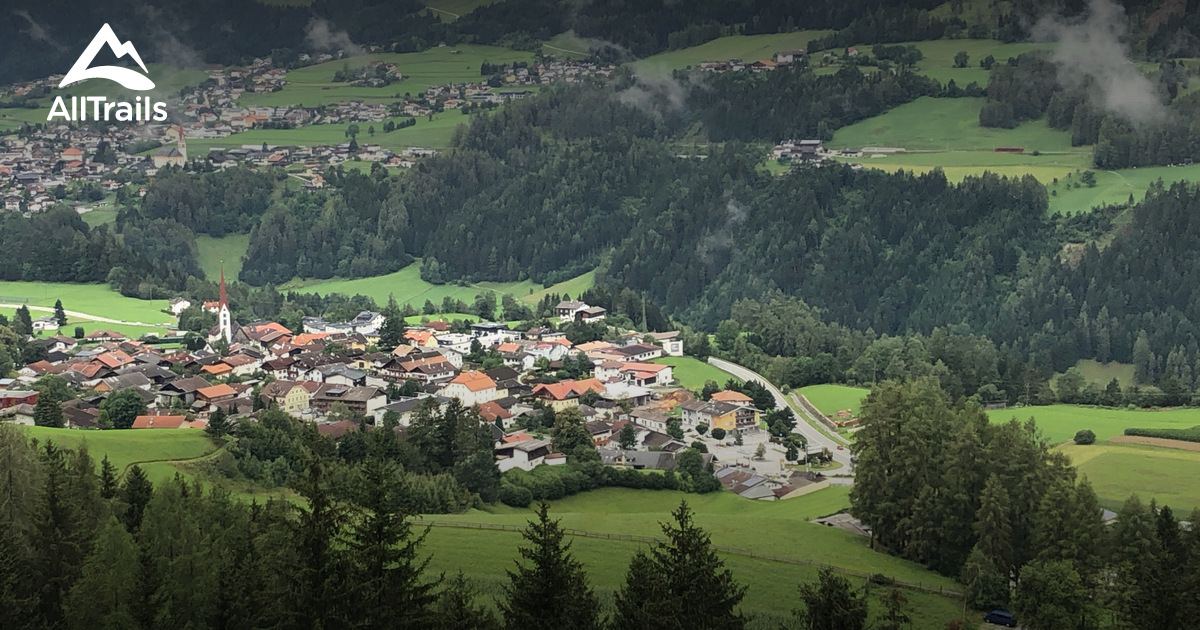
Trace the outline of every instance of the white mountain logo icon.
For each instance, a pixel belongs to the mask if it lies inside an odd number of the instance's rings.
[[[128,55],[142,68],[143,72],[148,72],[145,65],[131,42],[121,43],[107,22],[101,28],[85,50],[59,84],[59,89],[87,79],[98,78],[107,79],[118,83],[128,89],[138,91],[146,91],[155,88],[154,82],[144,75],[127,68],[109,65],[89,67],[96,55],[104,45],[108,46],[118,58]]]

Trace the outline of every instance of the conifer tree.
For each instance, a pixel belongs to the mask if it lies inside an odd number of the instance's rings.
[[[54,316],[59,327],[64,327],[67,323],[67,317],[62,304],[61,299],[57,299],[54,306]]]
[[[385,318],[384,323],[379,331],[379,348],[384,351],[390,352],[404,342],[404,333],[405,321],[393,295],[389,293],[389,300],[382,314]]]
[[[119,494],[121,501],[126,506],[121,521],[130,533],[136,534],[141,525],[145,508],[152,498],[153,486],[142,468],[134,463],[127,472],[122,482]]]
[[[131,535],[115,517],[110,517],[96,539],[92,552],[86,559],[81,569],[79,579],[74,582],[65,604],[66,617],[70,627],[80,630],[92,630],[98,628],[132,628],[137,626],[133,613],[138,594],[138,550]]]
[[[980,496],[980,507],[976,515],[976,522],[974,528],[977,539],[976,547],[986,556],[1003,575],[1008,576],[1014,570],[1011,537],[1012,527],[1008,513],[1010,502],[1008,493],[996,475],[990,475]]]
[[[868,609],[867,600],[852,589],[850,584],[846,579],[826,567],[819,570],[816,582],[800,585],[800,598],[805,608],[795,610],[794,614],[803,630],[861,630],[866,628]],[[898,617],[903,611],[898,611]]]
[[[736,610],[748,589],[736,581],[712,547],[709,535],[694,523],[692,512],[684,501],[673,513],[674,523],[661,524],[667,540],[656,544],[647,552],[639,550],[631,561],[625,584],[617,594],[615,626],[625,628],[677,628],[700,627],[728,629],[739,629],[745,627],[746,619]]]
[[[548,514],[549,506],[544,502],[539,505],[536,521],[530,521],[522,535],[530,545],[520,548],[520,554],[529,564],[517,563],[516,571],[508,571],[509,582],[505,587],[504,599],[499,605],[504,626],[512,630],[530,630],[567,628],[589,630],[600,627],[598,598],[587,583],[587,578],[581,563],[570,553],[571,543],[563,543],[564,533],[557,520],[551,520]]]
[[[231,427],[228,418],[227,412],[221,407],[217,407],[209,416],[208,423],[205,428],[206,433],[215,439],[219,440],[231,432]]]
[[[41,427],[62,428],[64,423],[62,410],[60,404],[55,400],[48,396],[41,396],[35,406],[34,413],[34,424]]]
[[[398,466],[394,463],[372,456],[361,466],[357,476],[357,511],[348,532],[347,538],[351,567],[351,580],[355,587],[355,601],[352,612],[356,625],[367,627],[422,628],[430,623],[430,608],[436,599],[435,589],[437,582],[424,579],[424,575],[429,559],[417,556],[425,535],[414,536],[405,514],[399,510],[400,498],[398,492],[403,483]]]
[[[444,581],[443,587],[439,592],[433,607],[433,616],[431,627],[437,630],[458,630],[462,628],[470,628],[476,630],[498,630],[500,625],[493,612],[489,608],[475,604],[475,593],[464,575],[460,572],[454,576]]]
[[[115,498],[120,487],[115,467],[109,459],[106,453],[101,463],[100,478],[100,495],[102,499],[109,500]]]
[[[346,578],[347,565],[344,551],[336,543],[340,535],[346,512],[343,506],[336,502],[329,488],[329,466],[321,457],[313,455],[307,463],[304,473],[296,480],[295,489],[306,500],[306,504],[294,507],[297,517],[291,524],[291,539],[295,558],[288,570],[291,582],[285,607],[295,621],[316,628],[332,629],[346,626],[343,607],[349,604],[346,598],[350,584]]]

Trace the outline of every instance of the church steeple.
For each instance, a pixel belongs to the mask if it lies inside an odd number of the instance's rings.
[[[231,314],[228,303],[225,279],[222,266],[220,275],[219,290],[218,320],[219,330],[219,336],[228,344],[232,344],[232,321]]]

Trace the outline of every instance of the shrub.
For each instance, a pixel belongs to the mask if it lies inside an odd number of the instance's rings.
[[[724,439],[726,435],[726,431],[721,428],[715,428],[711,430],[711,435],[715,440],[720,440]]]
[[[1124,431],[1125,435],[1177,440],[1192,442],[1200,442],[1200,426],[1196,426],[1188,429],[1157,429],[1129,428]]]
[[[533,499],[532,493],[526,488],[507,483],[501,485],[500,496],[500,501],[504,504],[511,507],[522,508],[528,507],[532,503]]]
[[[1077,432],[1074,437],[1074,442],[1079,445],[1088,445],[1096,443],[1096,435],[1092,430],[1084,429]]]
[[[704,424],[697,424],[696,430],[698,434],[703,435],[708,431],[708,425]]]

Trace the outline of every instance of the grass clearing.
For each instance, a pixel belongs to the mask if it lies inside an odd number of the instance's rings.
[[[90,455],[98,463],[107,455],[120,474],[131,463],[194,459],[210,453],[216,449],[203,430],[191,429],[112,430],[108,431],[68,429],[56,429],[41,427],[27,427],[28,434],[42,442],[53,440],[55,444],[70,448],[86,444]],[[155,482],[173,476],[174,468],[165,462],[145,466],[147,472]]]
[[[693,357],[661,357],[650,361],[653,363],[672,366],[673,376],[679,385],[690,390],[697,391],[703,388],[706,382],[712,380],[722,387],[732,376],[714,366]]]
[[[196,240],[199,264],[207,279],[214,282],[219,279],[222,268],[228,281],[237,280],[249,245],[249,234],[231,234],[221,238],[216,238],[206,235],[197,235]]]
[[[105,285],[38,282],[0,281],[0,303],[25,303],[32,306],[54,307],[56,299],[61,299],[66,310],[79,312],[94,316],[148,324],[167,324],[175,322],[171,316],[161,311],[167,307],[167,300],[141,300],[123,296]]]
[[[1166,185],[1179,181],[1200,182],[1200,165],[1145,167],[1114,171],[1092,170],[1096,185],[1092,188],[1081,183],[1082,172],[1091,166],[1090,162],[1080,170],[1061,177],[1059,182],[1051,182],[1048,188],[1051,194],[1050,207],[1053,212],[1068,214],[1087,211],[1105,204],[1119,204],[1128,202],[1131,196],[1136,201],[1142,200],[1152,185],[1160,180]]]
[[[118,211],[116,208],[108,207],[93,210],[80,215],[84,222],[90,227],[96,227],[102,225],[106,225],[115,222]]]
[[[1127,388],[1136,384],[1134,377],[1134,365],[1115,362],[1103,363],[1093,360],[1085,359],[1077,362],[1074,367],[1079,370],[1081,374],[1088,383],[1094,383],[1103,388],[1115,377],[1123,388]],[[1056,375],[1050,384],[1054,386],[1060,375]]]
[[[1004,63],[1009,57],[1016,57],[1027,52],[1053,49],[1054,44],[1016,43],[1007,44],[994,40],[954,39],[917,42],[910,42],[922,51],[924,58],[916,65],[921,74],[937,79],[944,84],[953,79],[962,88],[975,81],[980,87],[987,87],[989,72],[980,66],[979,61],[991,54],[998,63]],[[954,58],[960,50],[967,52],[969,57],[967,66],[963,68],[954,68]],[[858,46],[861,51],[869,51],[871,46]]]
[[[525,294],[514,292],[517,297],[531,304],[536,304],[547,294],[568,295],[577,300],[581,295],[595,285],[595,272],[594,270],[581,275],[555,284],[548,287],[542,288],[535,284],[530,285],[535,289],[533,293]],[[489,283],[481,283],[481,286],[485,286]]]
[[[292,71],[287,74],[288,83],[278,92],[245,95],[240,101],[244,105],[303,105],[308,107],[355,99],[371,102],[389,103],[398,100],[398,96],[407,93],[415,96],[433,85],[481,81],[480,68],[482,62],[501,63],[520,61],[533,61],[533,53],[497,47],[465,44],[461,45],[437,47],[414,53],[372,53],[314,65]],[[404,78],[398,83],[383,87],[358,87],[332,81],[334,73],[346,66],[353,68],[365,65],[371,61],[380,61],[397,64]]]
[[[849,386],[829,384],[824,384],[804,387],[797,390],[800,394],[804,396],[818,409],[826,414],[834,414],[841,410],[848,409],[855,415],[859,413],[863,399],[868,395],[870,389]]]
[[[1032,416],[1048,440],[1053,443],[1070,440],[1078,430],[1089,429],[1095,432],[1098,443],[1123,433],[1126,428],[1189,428],[1200,424],[1200,409],[1190,408],[1179,408],[1159,410],[1131,410],[1071,405],[1050,405],[1037,407],[1025,407],[988,411],[991,422],[1006,422],[1013,418],[1024,421]]]
[[[1116,511],[1131,494],[1137,493],[1145,503],[1153,499],[1160,505],[1170,505],[1176,513],[1184,515],[1200,505],[1200,486],[1194,482],[1200,475],[1200,453],[1181,450],[1131,444],[1099,444],[1083,446],[1070,444],[1060,447],[1061,451],[1069,455],[1081,474],[1086,475],[1091,482],[1103,506]]]
[[[427,0],[425,4],[437,16],[444,22],[449,22],[454,20],[473,11],[477,8],[491,4],[498,0]]]
[[[758,35],[734,35],[722,37],[696,46],[657,54],[632,63],[636,71],[653,74],[666,74],[674,70],[697,66],[704,61],[739,59],[748,62],[773,58],[775,52],[796,49],[806,49],[809,41],[825,36],[833,32],[828,30],[810,30],[785,33]]]

